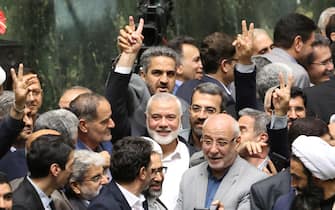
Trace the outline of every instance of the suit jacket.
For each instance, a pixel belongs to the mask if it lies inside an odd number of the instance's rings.
[[[290,188],[290,171],[291,170],[287,169],[279,173],[266,179],[260,181],[256,183],[251,186],[251,209],[254,210],[271,210],[273,207],[278,197],[284,194],[289,192]]]
[[[5,118],[0,121],[0,158],[4,156],[9,150],[14,140],[19,134],[24,127],[24,124],[22,120],[18,120],[14,119],[9,116],[6,116]]]
[[[28,181],[26,177],[25,177],[23,181],[13,193],[13,210],[44,210],[44,208],[41,200],[38,194],[35,190],[31,183]]]
[[[73,208],[73,210],[86,210],[88,209],[88,205],[85,204],[84,201],[76,197],[69,197],[69,200]]]
[[[114,180],[112,180],[108,185],[104,186],[100,193],[97,197],[92,200],[88,208],[90,210],[131,210],[131,208],[128,203],[126,199],[116,184]]]
[[[299,64],[295,59],[284,50],[280,48],[274,48],[271,52],[253,57],[254,60],[259,71],[262,68],[267,64],[272,63],[284,63],[289,66],[292,70],[292,72],[294,80],[294,86],[296,86],[302,88],[308,87],[310,86],[310,82],[308,74],[304,67]]]
[[[26,176],[27,175],[28,169],[26,160],[25,149],[23,148],[18,148],[14,151],[8,151],[4,157],[0,159],[0,171],[4,172],[8,175],[7,176],[10,181],[17,178]]]
[[[222,180],[218,189],[214,197],[214,200],[220,200],[224,205],[225,210],[250,210],[250,186],[254,183],[267,177],[267,175],[248,163],[238,156]],[[206,195],[208,180],[208,163],[204,162],[187,170],[184,174],[180,186],[180,193],[175,210],[191,210],[195,208],[203,208],[205,205]]]
[[[322,83],[309,88],[304,89],[304,93],[306,94],[307,100],[307,115],[319,118],[323,120],[324,122],[328,123],[331,115],[335,113],[335,79],[331,77],[331,79]]]
[[[274,204],[273,209],[274,210],[290,210],[293,203],[295,196],[296,198],[296,193],[294,189],[292,188],[289,189],[291,190],[287,193],[278,197],[278,198]]]
[[[146,106],[148,101],[151,96],[146,84],[140,76],[136,74],[121,74],[114,71],[114,68],[110,73],[106,86],[105,95],[111,105],[112,111],[112,118],[115,123],[115,126],[112,130],[113,137],[113,141],[116,141],[121,138],[127,136],[141,136],[145,135],[147,131],[145,114]],[[189,105],[185,101],[180,99],[182,106],[182,124],[183,128],[189,128],[189,115],[188,111]]]

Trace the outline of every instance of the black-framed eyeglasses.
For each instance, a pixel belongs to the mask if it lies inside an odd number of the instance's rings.
[[[152,168],[151,171],[151,172],[153,175],[157,175],[158,173],[161,174],[166,174],[167,170],[167,167],[163,166],[163,167],[156,168]]]
[[[198,105],[192,104],[194,105],[190,105],[192,106],[190,107],[193,112],[198,113],[202,111],[203,109],[205,113],[209,114],[213,114],[217,112],[217,109],[214,107],[203,107]]]

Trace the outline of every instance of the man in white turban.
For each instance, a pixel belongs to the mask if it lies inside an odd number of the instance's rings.
[[[301,135],[292,143],[291,173],[291,185],[297,190],[297,194],[292,204],[291,208],[296,209],[294,208],[303,204],[308,204],[311,208],[320,208],[321,210],[328,209],[334,209],[335,199],[335,147],[330,146],[326,141],[318,137],[307,136]]]

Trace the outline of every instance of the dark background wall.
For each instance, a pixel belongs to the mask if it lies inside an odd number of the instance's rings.
[[[44,109],[55,108],[59,96],[65,88],[75,85],[80,85],[88,87],[103,94],[104,83],[107,76],[112,58],[117,55],[116,39],[119,29],[127,23],[128,15],[137,15],[136,0],[0,0],[0,8],[5,12],[7,19],[7,34],[0,36],[0,39],[14,41],[23,47],[23,58],[24,64],[37,70],[42,77],[44,89]],[[240,21],[245,18],[249,21],[253,21],[257,27],[261,27],[272,33],[273,26],[280,17],[290,12],[300,12],[317,21],[322,10],[335,4],[335,0],[285,0],[281,1],[273,0],[180,0],[173,0],[173,7],[172,14],[168,28],[168,39],[176,35],[188,34],[200,41],[203,37],[215,31],[222,31],[232,35],[240,32]],[[0,44],[0,54],[5,51]]]

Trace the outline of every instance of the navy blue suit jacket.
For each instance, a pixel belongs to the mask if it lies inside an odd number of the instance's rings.
[[[0,158],[4,156],[9,150],[13,141],[19,134],[23,128],[24,126],[24,124],[22,120],[16,120],[10,117],[11,116],[7,116],[2,120],[0,122]]]
[[[100,193],[96,198],[92,200],[88,208],[88,210],[131,210],[131,208],[128,203],[126,199],[114,181],[113,179],[108,185],[104,186]]]

